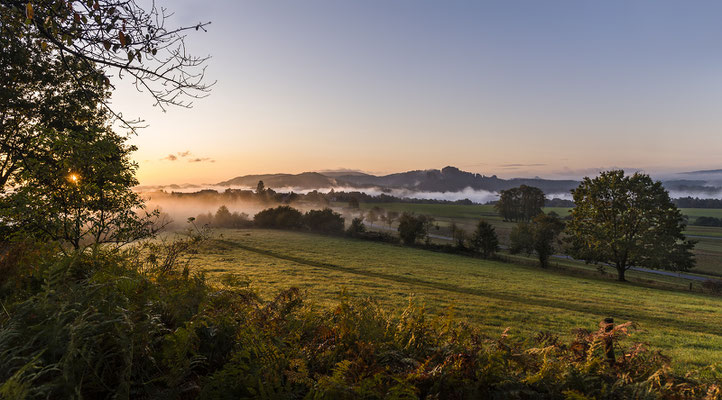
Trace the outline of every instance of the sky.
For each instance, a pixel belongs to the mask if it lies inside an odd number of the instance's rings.
[[[384,0],[225,1],[157,0],[175,14],[169,23],[183,25],[212,21],[207,32],[191,32],[186,47],[194,55],[208,55],[207,80],[216,82],[209,97],[196,101],[192,109],[174,108],[161,112],[147,93],[139,93],[126,81],[115,80],[114,107],[128,117],[142,117],[148,126],[130,140],[139,148],[134,157],[140,166],[138,176],[142,184],[212,183],[247,174],[349,169],[378,173],[456,166],[464,170],[503,177],[577,178],[611,168],[638,169],[654,175],[722,167],[722,3],[717,1],[514,1],[406,1]]]

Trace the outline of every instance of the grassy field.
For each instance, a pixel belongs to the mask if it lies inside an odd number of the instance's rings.
[[[491,335],[498,335],[508,326],[514,334],[528,334],[544,330],[566,337],[576,326],[595,330],[602,317],[613,316],[618,322],[633,321],[641,328],[632,339],[645,342],[673,357],[676,369],[722,362],[722,299],[699,294],[652,288],[593,277],[582,278],[512,263],[496,262],[372,242],[291,232],[262,230],[220,230],[200,253],[196,264],[214,279],[231,272],[246,277],[263,296],[270,297],[280,289],[295,286],[306,289],[310,299],[320,306],[330,305],[344,291],[353,296],[374,298],[390,310],[401,311],[411,299],[426,305],[432,314],[449,312],[478,326]]]
[[[495,228],[502,245],[509,245],[509,233],[515,224],[503,221],[492,205],[421,204],[401,203],[365,203],[360,206],[365,210],[378,206],[385,210],[430,215],[435,218],[438,229],[431,232],[440,235],[450,236],[449,228],[452,222],[469,233],[473,232],[479,219],[484,219],[491,223]],[[695,272],[718,276],[722,276],[722,228],[714,227],[704,227],[689,225],[684,233],[698,242],[694,252],[697,258],[697,265]],[[681,212],[692,220],[700,216],[722,217],[722,209],[696,209],[682,208]],[[566,207],[545,207],[544,212],[553,211],[563,217],[569,215],[571,209]]]

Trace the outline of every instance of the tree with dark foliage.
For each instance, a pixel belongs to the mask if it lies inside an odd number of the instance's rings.
[[[424,216],[419,216],[404,212],[399,219],[399,224],[397,229],[402,240],[407,245],[412,245],[416,243],[416,241],[426,236],[427,233],[425,229],[425,220]]]
[[[344,232],[344,218],[339,214],[333,211],[329,207],[322,210],[311,210],[306,213],[303,220],[306,227],[310,230],[316,232],[330,234],[340,234]]]
[[[564,224],[556,214],[542,214],[537,215],[532,221],[531,226],[533,248],[537,255],[541,268],[547,268],[549,264],[549,257],[554,254],[556,247],[556,242],[558,242],[558,238],[564,228]]]
[[[542,207],[544,207],[545,199],[544,193],[540,189],[530,186],[522,185],[519,187],[501,191],[500,198],[495,205],[495,207],[505,221],[520,221],[525,222],[529,221],[535,216],[542,212]]]
[[[53,55],[64,64],[66,71],[71,74],[74,82],[82,91],[88,85],[96,85],[96,78],[88,79],[87,71],[97,70],[101,72],[99,79],[107,84],[113,72],[118,78],[130,77],[136,87],[150,94],[157,105],[163,109],[169,105],[189,107],[192,99],[205,96],[210,88],[204,81],[205,64],[209,57],[196,57],[187,53],[184,41],[185,32],[205,30],[209,23],[200,22],[191,26],[172,27],[167,25],[168,18],[171,14],[164,8],[157,8],[154,3],[140,6],[135,0],[96,0],[92,1],[70,0],[38,0],[32,1],[0,0],[0,19],[4,35],[19,38],[28,38],[29,44]],[[132,126],[119,112],[112,112],[116,117]],[[65,64],[68,59],[74,59],[81,65]],[[104,105],[110,110],[109,103],[104,101]]]
[[[633,266],[680,271],[685,271],[693,267],[695,263],[692,251],[695,243],[687,239],[683,233],[685,222],[680,210],[672,203],[668,193],[659,181],[654,181],[646,174],[636,173],[627,177],[621,169],[601,173],[597,178],[585,178],[577,189],[572,191],[576,206],[571,212],[571,219],[568,223],[572,255],[577,258],[592,262],[608,263],[615,267],[620,281],[625,281],[625,272]]]
[[[477,227],[470,240],[470,245],[473,250],[481,253],[486,258],[493,256],[497,252],[499,251],[499,242],[494,227],[483,219],[478,222]]]
[[[299,211],[289,206],[283,205],[275,208],[271,208],[261,211],[254,216],[254,225],[261,228],[290,229],[294,229],[301,228],[303,224],[303,214]]]

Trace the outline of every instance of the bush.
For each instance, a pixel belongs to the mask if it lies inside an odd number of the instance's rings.
[[[303,214],[297,210],[289,206],[277,206],[279,207],[266,209],[257,213],[254,217],[254,226],[261,228],[288,229],[297,229],[302,227],[303,223]]]
[[[709,292],[717,295],[722,294],[722,280],[706,279],[708,280],[703,281],[702,284],[703,289],[709,291]]]
[[[360,237],[367,232],[364,224],[362,219],[357,217],[352,219],[351,224],[346,232],[347,235],[353,237]]]
[[[480,220],[477,225],[477,227],[470,241],[471,248],[475,251],[480,252],[485,257],[490,257],[499,251],[499,242],[494,227],[484,220]]]
[[[692,225],[700,226],[713,227],[722,227],[722,219],[713,217],[701,216],[702,217],[697,217]]]
[[[341,235],[344,231],[344,226],[345,222],[342,216],[328,208],[321,210],[310,210],[304,215],[303,222],[308,229],[314,232],[330,234],[336,234]]]

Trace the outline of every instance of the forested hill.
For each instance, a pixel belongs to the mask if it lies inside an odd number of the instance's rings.
[[[379,176],[354,171],[308,172],[297,174],[265,174],[241,176],[215,184],[219,186],[240,186],[253,188],[262,180],[267,187],[276,188],[289,188],[297,190],[328,189],[332,188],[344,190],[369,188],[392,189],[404,189],[416,192],[457,192],[468,188],[495,192],[523,185],[533,186],[539,188],[548,195],[564,194],[577,187],[580,182],[576,180],[556,180],[537,178],[521,178],[503,179],[498,177],[463,171],[455,167],[449,166],[442,169],[416,170]],[[679,179],[663,181],[665,188],[673,193],[674,197],[682,197],[719,198],[722,189],[716,181]]]
[[[241,186],[254,187],[261,179],[267,187],[277,188],[284,187],[291,187],[301,189],[314,189],[338,187],[364,188],[371,187],[408,189],[416,191],[443,192],[455,192],[470,188],[476,190],[485,190],[493,192],[519,186],[523,184],[538,187],[546,193],[566,193],[577,186],[580,182],[572,180],[550,180],[538,178],[522,178],[506,179],[463,171],[455,167],[448,166],[442,169],[418,170],[380,176],[350,172],[348,174],[308,172],[299,174],[273,174],[240,176],[217,184],[219,186]]]

